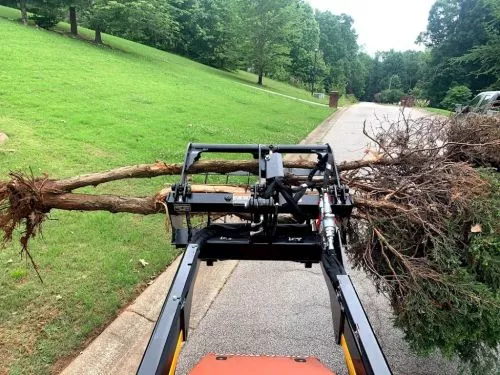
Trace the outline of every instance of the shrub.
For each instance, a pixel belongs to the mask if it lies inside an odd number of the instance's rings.
[[[403,91],[400,89],[387,89],[375,95],[375,97],[377,102],[393,104],[391,103],[397,103],[400,101],[401,97],[405,95]]]
[[[442,107],[449,110],[454,111],[456,106],[462,104],[466,103],[471,99],[472,93],[470,89],[466,86],[462,85],[457,85],[459,86],[454,86],[449,89],[445,97],[441,103]]]
[[[424,91],[421,87],[417,86],[414,87],[414,88],[410,90],[409,94],[413,96],[417,99],[425,99]]]
[[[33,14],[29,18],[33,20],[37,26],[46,29],[50,29],[57,25],[63,18],[63,14],[60,9],[54,8],[40,8],[38,9],[32,9]]]
[[[425,99],[416,99],[415,104],[415,106],[424,108],[428,107],[430,103],[429,100]]]

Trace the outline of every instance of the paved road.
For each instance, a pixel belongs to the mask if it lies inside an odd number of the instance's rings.
[[[339,374],[346,374],[342,349],[334,344],[331,313],[328,293],[319,266],[315,265],[312,269],[305,269],[302,265],[293,263],[239,262],[235,269],[205,315],[191,334],[183,349],[177,374],[185,374],[207,352],[226,353],[297,355],[314,355]],[[392,327],[391,312],[387,299],[377,294],[373,285],[362,272],[350,270],[351,276],[390,364],[395,374],[452,374],[457,373],[454,365],[437,357],[422,359],[412,355],[402,337],[402,332]],[[371,103],[360,103],[342,112],[332,121],[322,141],[330,143],[333,147],[337,161],[357,159],[362,156],[366,143],[361,131],[364,119],[375,123],[375,117],[396,119],[399,115],[398,107],[376,105]],[[412,116],[419,116],[423,113],[413,112]]]

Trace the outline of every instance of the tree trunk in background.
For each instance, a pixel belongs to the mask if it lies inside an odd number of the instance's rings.
[[[96,26],[95,31],[95,43],[102,44],[102,40],[100,27],[98,26]]]
[[[74,6],[70,6],[69,9],[69,18],[70,24],[71,34],[76,35],[74,36],[78,35],[77,23],[76,12],[76,7]]]
[[[258,79],[258,84],[261,85],[263,84],[263,71],[261,70],[259,70]]]
[[[27,15],[26,0],[20,0],[19,3],[19,5],[21,13],[21,19],[22,23],[26,25],[27,23]]]

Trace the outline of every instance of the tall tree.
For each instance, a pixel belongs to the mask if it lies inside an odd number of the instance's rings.
[[[486,25],[487,41],[483,44],[475,46],[464,55],[457,58],[453,61],[461,64],[474,64],[479,67],[468,74],[474,78],[481,76],[493,76],[493,83],[487,88],[496,90],[500,89],[500,2],[493,0],[484,0],[485,7],[489,8],[490,13],[493,17]]]
[[[249,1],[241,0],[239,6],[242,16],[242,25],[241,32],[243,36],[242,51],[247,64],[255,70],[258,76],[257,84],[262,85],[264,74],[268,73],[280,66],[288,66],[290,63],[290,41],[296,31],[293,27],[295,24],[295,13],[293,8],[297,6],[295,1],[281,0],[259,0]]]
[[[324,82],[324,86],[327,91],[333,88],[338,89],[341,93],[345,93],[347,87],[353,76],[352,66],[356,60],[359,48],[357,44],[357,36],[353,27],[353,20],[350,16],[343,14],[339,15],[335,15],[328,11],[324,12],[316,12],[316,19],[319,25],[320,31],[320,40],[319,44],[328,70]]]
[[[358,98],[364,98],[368,84],[368,80],[369,74],[372,68],[373,60],[370,56],[365,53],[359,53],[352,67],[352,75],[347,88],[347,92],[354,94]]]
[[[295,27],[296,32],[291,42],[290,59],[291,57],[290,74],[290,78],[294,84],[305,86],[314,82],[314,86],[322,76],[325,69],[321,51],[319,49],[319,26],[314,16],[314,11],[308,3],[300,1],[294,10],[297,14]]]
[[[169,4],[159,0],[123,0],[119,2],[112,0],[94,0],[91,7],[84,13],[84,23],[95,30],[95,43],[102,43],[102,38],[101,33],[106,32],[112,34],[157,48],[162,49],[168,49],[173,47],[178,28],[176,22],[172,19]]]
[[[431,57],[429,65],[426,90],[431,101],[434,105],[438,105],[442,100],[451,86],[460,85],[466,85],[474,92],[485,88],[493,84],[496,80],[495,75],[490,72],[479,75],[470,74],[481,70],[483,62],[477,58],[462,59],[459,64],[457,59],[472,51],[476,51],[481,46],[488,45],[491,35],[490,28],[498,17],[490,7],[496,2],[488,0],[438,0],[431,8],[427,30],[419,36],[418,41],[431,48]]]

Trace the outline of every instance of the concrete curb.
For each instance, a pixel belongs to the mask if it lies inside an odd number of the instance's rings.
[[[104,330],[91,344],[62,371],[60,375],[82,375],[135,374],[147,344],[180,260],[179,256],[153,283]],[[210,307],[212,303],[237,265],[237,261],[216,262],[211,268],[201,263],[194,289],[193,302],[190,323],[190,328],[195,329]]]
[[[304,140],[299,143],[303,144],[307,144],[324,143],[325,137],[335,123],[340,120],[340,119],[349,107],[349,106],[345,107],[341,107],[327,118],[318,126],[310,133],[308,135]]]

